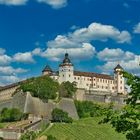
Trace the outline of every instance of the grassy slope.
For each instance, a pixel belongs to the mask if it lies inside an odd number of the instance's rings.
[[[88,119],[83,119],[75,122],[71,124],[54,124],[49,130],[44,132],[43,134],[46,135],[51,135],[55,136],[58,140],[125,140],[125,136],[121,134],[116,133],[108,124],[98,124],[99,120],[99,118],[86,118]]]
[[[6,127],[8,124],[9,123],[0,123],[0,129]]]

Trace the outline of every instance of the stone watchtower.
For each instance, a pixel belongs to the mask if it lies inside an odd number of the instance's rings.
[[[42,74],[43,75],[50,75],[52,72],[52,70],[49,65],[45,65],[47,66],[43,69]]]
[[[75,81],[74,80],[74,69],[73,65],[70,60],[69,57],[68,52],[67,54],[66,52],[65,57],[63,61],[59,66],[59,81],[60,83],[68,81],[71,82]]]
[[[114,68],[114,77],[116,85],[116,89],[117,93],[121,93],[124,94],[125,92],[125,81],[122,73],[123,69],[119,64]]]

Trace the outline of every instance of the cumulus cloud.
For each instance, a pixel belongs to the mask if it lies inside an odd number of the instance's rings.
[[[20,5],[25,5],[28,0],[0,0],[0,4],[9,5],[17,6]]]
[[[9,75],[11,76],[0,76],[1,81],[0,82],[0,86],[4,86],[10,84],[17,82],[21,80],[20,78],[14,75]]]
[[[120,48],[114,49],[105,48],[104,50],[100,51],[97,55],[98,59],[104,61],[118,61],[123,60],[121,59],[128,61],[126,60],[130,61],[128,60],[133,60],[135,58],[135,54],[131,52],[127,51],[125,52],[121,49]]]
[[[138,33],[139,35],[140,31],[140,21],[138,24],[134,26],[134,33]]]
[[[21,53],[16,53],[13,57],[13,61],[24,63],[34,63],[35,62],[33,58],[32,52],[27,52],[23,53],[19,52]]]
[[[12,60],[13,59],[9,56],[5,54],[6,50],[2,48],[0,48],[0,65],[8,65]]]
[[[101,70],[102,72],[102,70],[107,73],[112,72],[112,70],[118,63],[119,62],[122,67],[126,70],[135,74],[140,75],[140,68],[139,64],[140,60],[140,55],[137,55],[131,52],[127,51],[126,52],[118,48],[119,49],[111,49],[105,48],[104,50],[99,52],[97,56],[100,60],[105,61],[105,64],[101,66],[97,66],[97,68]]]
[[[109,39],[115,40],[118,43],[127,43],[131,42],[131,35],[126,31],[120,31],[116,28],[110,25],[105,25],[98,23],[93,23],[88,26],[89,27],[75,29],[73,32],[68,33],[64,35],[57,35],[57,37],[53,40],[48,41],[47,44],[47,48],[46,50],[41,56],[49,58],[49,59],[57,61],[61,59],[61,57],[66,51],[70,53],[72,57],[76,58],[77,55],[77,58],[85,59],[89,59],[93,57],[96,51],[95,52],[95,47],[92,46],[92,41],[97,40],[102,41],[106,41]],[[83,53],[84,50],[87,53]]]
[[[89,59],[93,57],[96,51],[95,50],[95,46],[94,48],[91,44],[87,43],[83,43],[80,47],[78,47],[72,48],[74,47],[67,48],[67,51],[74,60]],[[53,48],[49,48],[43,53],[42,54],[43,57],[46,57],[51,60],[56,61],[60,61],[66,52],[66,48],[54,47]]]
[[[68,0],[37,0],[38,2],[47,4],[51,6],[51,7],[55,9],[59,9],[63,7],[67,6],[67,4]]]
[[[87,28],[82,28],[78,29],[71,34],[69,34],[70,37],[77,40],[81,41],[85,41],[89,42],[93,40],[107,41],[108,39],[112,39],[118,42],[119,43],[129,43],[131,40],[131,36],[129,32],[124,30],[125,31],[120,31],[116,28],[113,26],[109,25],[105,25],[98,23],[94,23],[90,24]]]
[[[14,68],[11,66],[3,66],[5,67],[0,66],[0,75],[14,75],[27,72],[27,70],[20,68]]]

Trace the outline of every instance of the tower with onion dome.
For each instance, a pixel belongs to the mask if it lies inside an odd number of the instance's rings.
[[[68,54],[67,52],[65,55],[65,57],[63,61],[59,66],[59,81],[60,83],[68,81],[71,82],[75,81],[74,80],[74,69],[73,64],[72,64]]]
[[[125,93],[125,81],[122,73],[123,71],[123,69],[120,65],[119,63],[114,69],[114,79],[116,84],[116,88],[115,86],[117,93],[123,93],[121,94]]]

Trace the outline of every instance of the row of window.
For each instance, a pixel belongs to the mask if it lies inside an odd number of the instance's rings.
[[[83,78],[83,80],[92,81],[96,81],[96,79],[97,79],[97,82],[108,83],[112,84],[116,82],[112,80],[103,79],[96,78],[91,79],[93,78]],[[75,80],[80,80],[80,77],[74,77]]]

